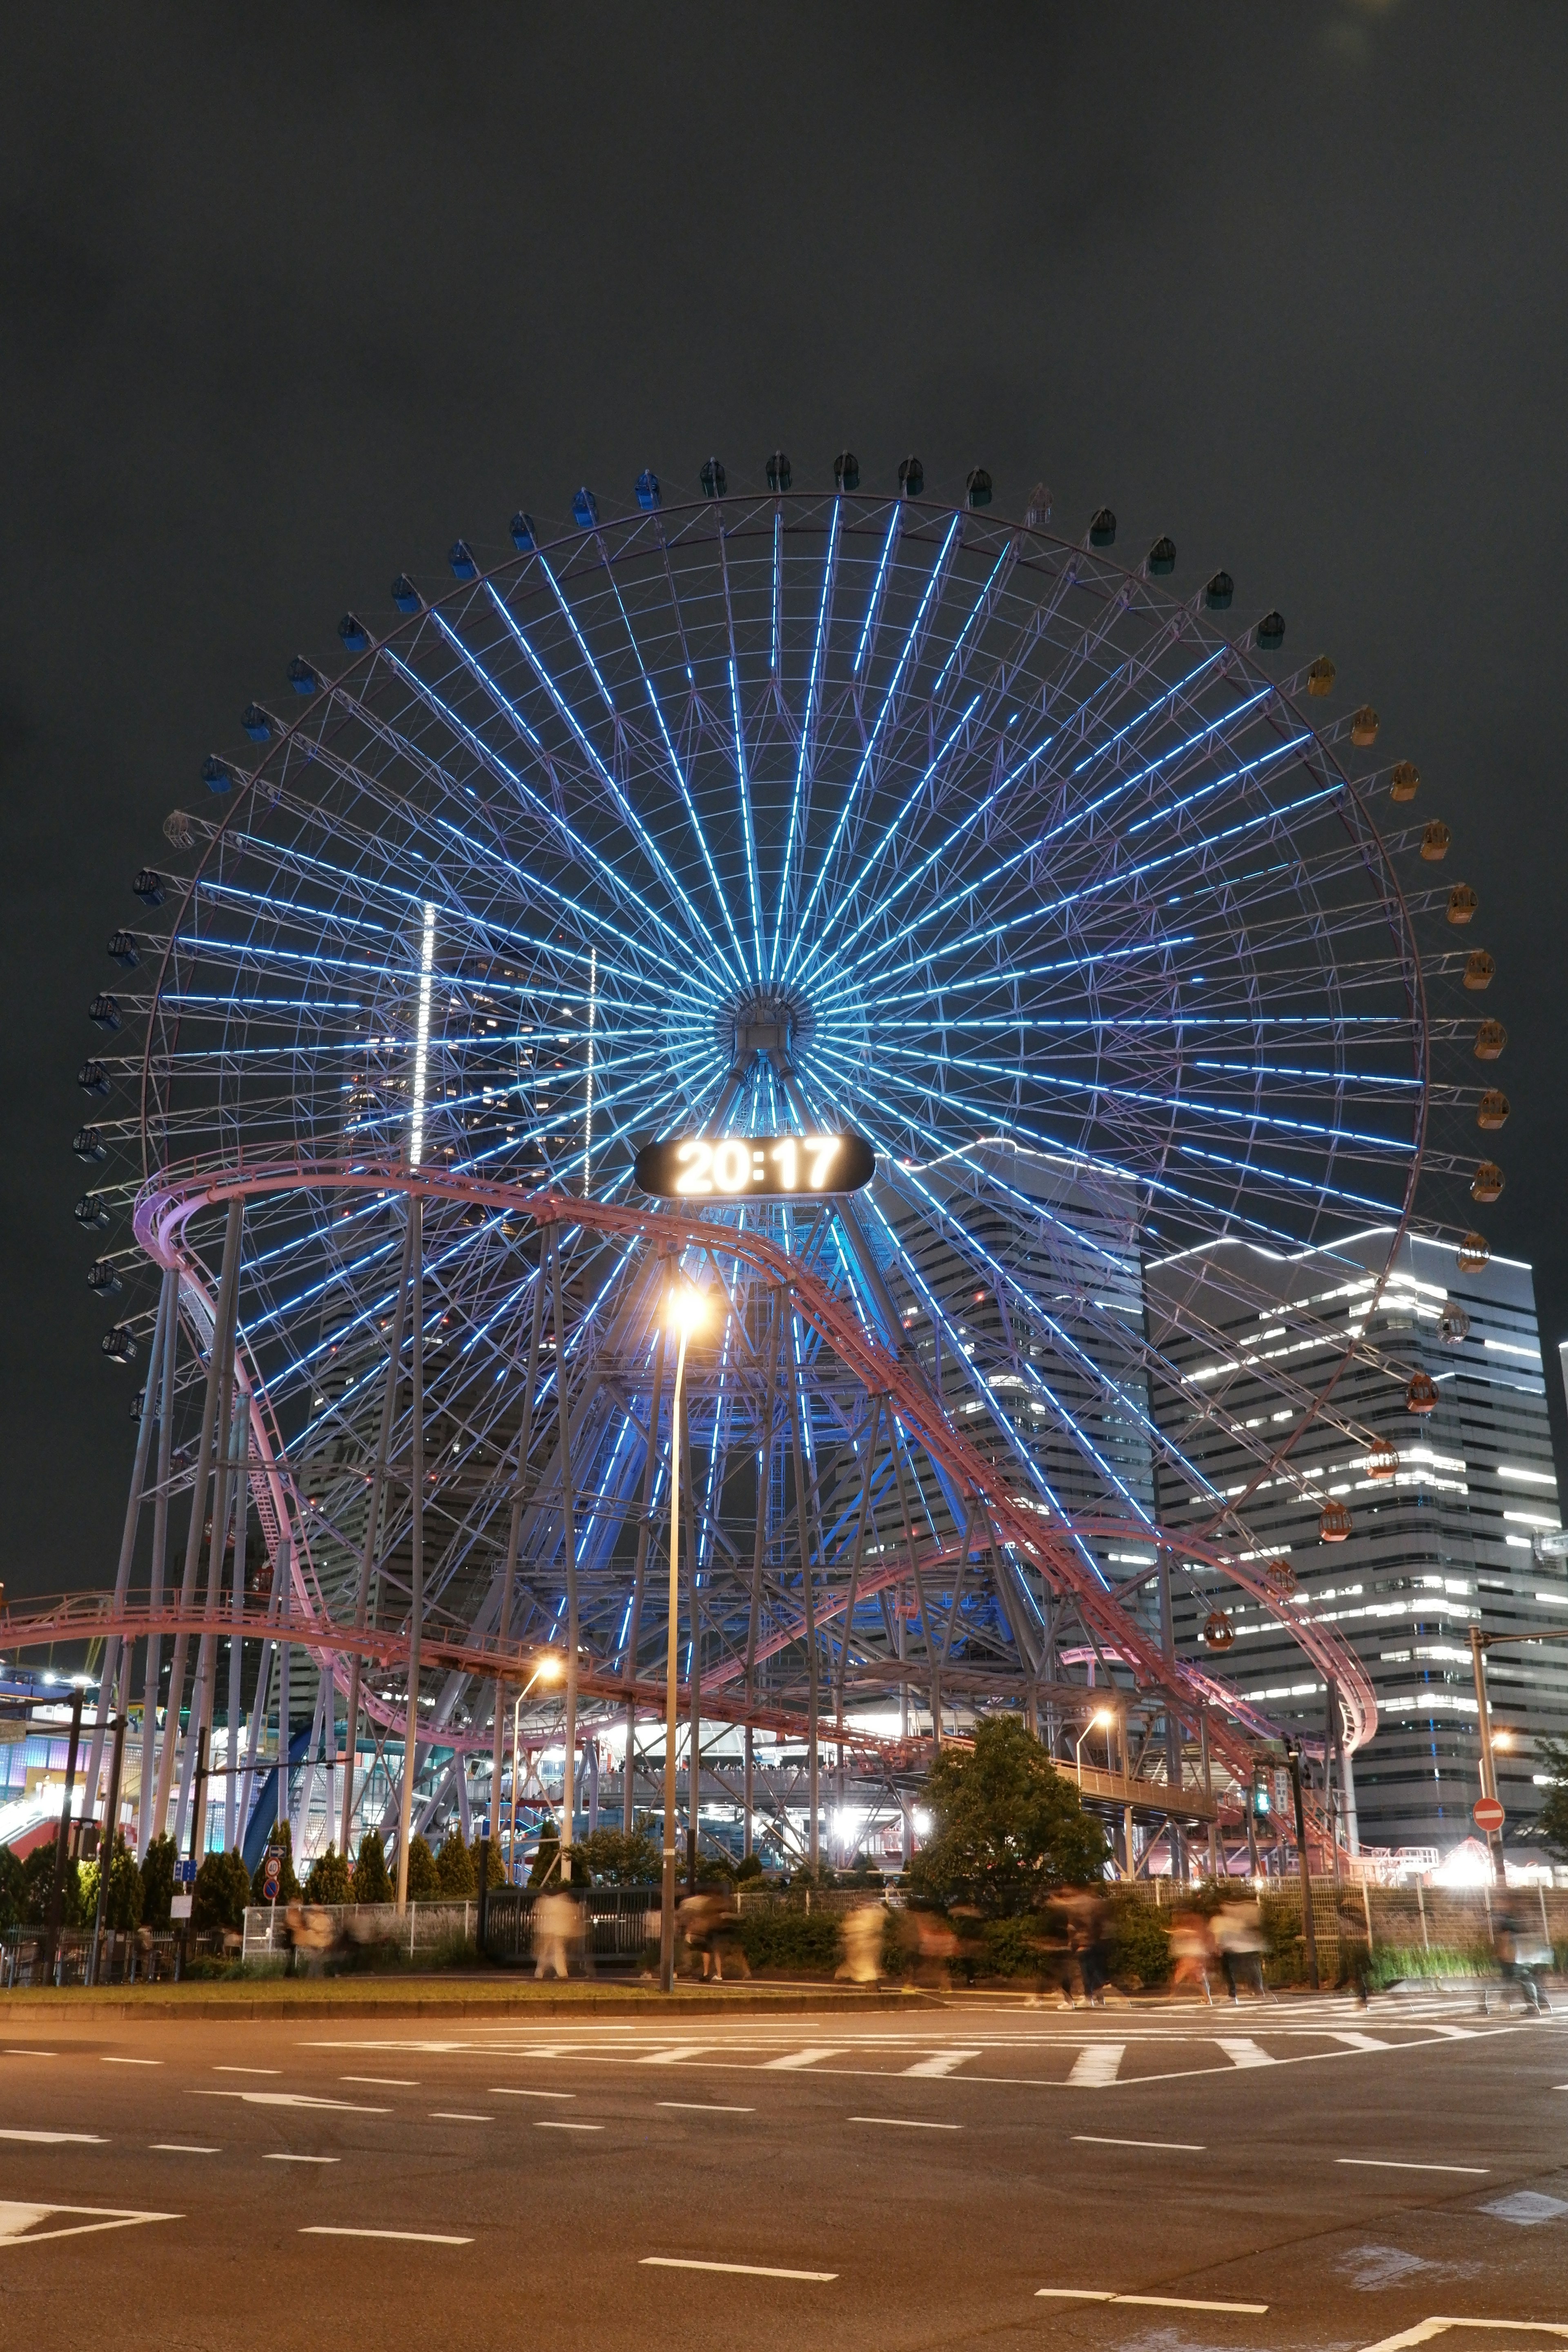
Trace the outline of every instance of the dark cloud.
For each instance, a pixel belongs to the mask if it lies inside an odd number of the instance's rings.
[[[111,1568],[130,1438],[127,1378],[101,1364],[68,1149],[105,933],[130,912],[127,881],[252,694],[276,694],[295,649],[330,656],[344,604],[381,608],[395,570],[437,563],[456,531],[495,547],[517,502],[560,516],[580,478],[619,495],[647,462],[682,485],[711,448],[743,479],[782,442],[807,480],[848,440],[873,484],[917,447],[936,491],[984,459],[1005,512],[1044,477],[1068,529],[1109,499],[1132,543],[1169,529],[1190,579],[1224,562],[1247,610],[1281,605],[1296,648],[1325,647],[1423,772],[1501,969],[1492,1003],[1510,1024],[1508,1191],[1491,1223],[1497,1246],[1536,1259],[1547,1339],[1568,1328],[1568,1241],[1559,1203],[1563,1052],[1558,650],[1563,632],[1565,154],[1560,122],[1568,25],[1550,12],[1401,6],[679,8],[371,5],[247,12],[89,5],[11,16],[0,109],[0,394],[5,473],[0,739],[7,898],[5,1405],[14,1467],[5,1573],[37,1586],[100,1580]]]

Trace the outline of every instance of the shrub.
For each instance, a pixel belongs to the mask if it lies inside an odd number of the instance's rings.
[[[436,1867],[440,1894],[448,1900],[468,1900],[474,1897],[478,1890],[478,1879],[475,1862],[456,1827],[448,1830],[436,1858]]]
[[[109,1870],[109,1885],[103,1921],[107,1930],[124,1932],[135,1929],[142,1921],[144,1897],[143,1882],[122,1832],[117,1834]],[[96,1916],[101,1863],[99,1859],[82,1868],[80,1877],[84,1920],[89,1925]]]
[[[24,1918],[28,1925],[47,1925],[53,1888],[58,1833],[47,1843],[33,1849],[24,1863]],[[79,1864],[68,1855],[64,1875],[60,1920],[61,1927],[77,1928],[83,1923]]]
[[[754,1851],[740,1861],[736,1867],[735,1877],[738,1885],[744,1885],[761,1880],[763,1875],[763,1865],[760,1855]]]
[[[351,1884],[351,1897],[356,1904],[388,1904],[394,1900],[395,1892],[388,1871],[382,1837],[378,1831],[371,1830],[363,1832],[357,1859],[353,1866]]]
[[[9,1846],[0,1847],[0,1932],[19,1924],[23,1916],[26,1885],[24,1867]]]
[[[300,1885],[293,1866],[290,1825],[287,1821],[276,1825],[268,1841],[268,1848],[280,1850],[282,1860],[277,1900],[281,1904],[295,1900],[300,1893]],[[267,1858],[265,1851],[252,1875],[252,1902],[259,1906],[267,1901],[263,1889]]]
[[[739,1924],[739,1937],[750,1966],[756,1968],[776,1968],[795,1973],[830,1974],[843,1956],[837,1919],[819,1912],[812,1914],[793,1906],[779,1906],[743,1914]]]
[[[505,1868],[500,1838],[493,1836],[488,1841],[476,1837],[468,1850],[477,1888],[482,1854],[488,1844],[488,1861],[486,1864],[486,1883],[490,1889],[506,1885]]]
[[[1171,1969],[1170,1934],[1163,1916],[1152,1905],[1131,1894],[1113,1900],[1110,1923],[1110,1972],[1116,1981],[1147,1989],[1165,1983]]]
[[[638,1831],[629,1836],[620,1831],[602,1827],[574,1850],[574,1879],[585,1876],[591,1883],[608,1886],[658,1885],[661,1874],[661,1853],[649,1837]]]
[[[228,1853],[208,1853],[199,1866],[193,1891],[192,1929],[198,1934],[221,1929],[237,1931],[243,1928],[244,1911],[250,1899],[250,1875],[237,1849]]]
[[[1105,1833],[1083,1810],[1076,1786],[1056,1771],[1044,1747],[1016,1716],[999,1716],[978,1725],[973,1749],[943,1748],[926,1786],[936,1825],[935,1834],[911,1863],[909,1882],[917,1894],[941,1909],[961,1904],[990,1918],[1026,1914],[1059,1886],[1093,1885],[1101,1877],[1106,1852]]]
[[[140,1868],[143,1892],[142,1922],[157,1930],[166,1929],[170,1924],[174,1864],[177,1857],[174,1839],[166,1833],[151,1840]]]
[[[312,1862],[303,1885],[303,1895],[308,1902],[323,1905],[345,1905],[354,1899],[352,1872],[345,1857],[340,1856],[331,1843]]]
[[[407,1859],[407,1899],[412,1902],[428,1902],[438,1899],[442,1890],[435,1857],[424,1835],[416,1835],[411,1839]]]

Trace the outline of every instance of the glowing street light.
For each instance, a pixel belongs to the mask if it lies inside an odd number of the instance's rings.
[[[1075,1772],[1081,1773],[1081,1748],[1090,1731],[1095,1728],[1108,1729],[1114,1726],[1116,1719],[1113,1710],[1100,1708],[1092,1713],[1079,1738],[1075,1747]]]
[[[679,1531],[680,1517],[680,1411],[688,1342],[707,1320],[707,1307],[702,1293],[685,1277],[678,1277],[669,1286],[666,1302],[666,1325],[679,1339],[671,1411],[671,1498],[669,1551],[665,1773],[660,1927],[660,1987],[666,1993],[673,1990],[676,1836],[676,1759],[678,1700]],[[699,1771],[695,1738],[690,1763],[690,1808],[695,1823]],[[696,1624],[692,1626],[694,1675],[696,1671]]]

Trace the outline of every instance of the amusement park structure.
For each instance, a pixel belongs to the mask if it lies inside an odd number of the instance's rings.
[[[1018,1709],[1115,1826],[1122,1868],[1246,1841],[1257,1768],[1280,1753],[1279,1727],[1228,1671],[1227,1589],[1286,1626],[1325,1708],[1309,1772],[1315,1836],[1343,1837],[1354,1753],[1376,1729],[1371,1684],[1300,1556],[1271,1559],[1247,1532],[1250,1498],[1281,1484],[1311,1502],[1332,1545],[1351,1516],[1294,1458],[1304,1430],[1331,1428],[1373,1467],[1388,1446],[1338,1401],[1346,1365],[1419,1417],[1431,1384],[1373,1335],[1289,1300],[1249,1265],[1336,1245],[1375,1227],[1485,1256],[1469,1206],[1502,1183],[1462,1130],[1500,1125],[1500,1023],[1473,1018],[1492,960],[1468,942],[1476,894],[1446,877],[1444,824],[1411,815],[1415,768],[1378,765],[1369,707],[1331,717],[1331,662],[1285,671],[1278,612],[1233,627],[1228,574],[1176,595],[1170,540],[1123,565],[1107,509],[1075,542],[1052,533],[1045,492],[1005,523],[978,468],[956,505],[929,499],[915,459],[877,497],[845,452],[826,492],[797,492],[778,453],[744,492],[710,459],[691,504],[668,507],[651,472],[616,520],[585,488],[554,535],[517,513],[504,552],[457,541],[441,587],[398,575],[385,629],[345,614],[336,665],[296,656],[283,704],[245,709],[246,757],[209,756],[200,812],[175,810],[91,1014],[102,1037],[82,1070],[92,1286],[115,1303],[104,1354],[143,1374],[131,1496],[113,1590],[14,1610],[5,1649],[101,1640],[101,1698],[87,1771],[97,1788],[110,1708],[136,1710],[130,1802],[138,1837],[188,1832],[203,1738],[225,1757],[210,1836],[250,1848],[286,1811],[310,1848],[383,1827],[404,1864],[416,1831],[542,1807],[545,1754],[564,1847],[599,1815],[601,1764],[615,1766],[625,1827],[653,1797],[675,1664],[690,1849],[726,1822],[816,1863],[825,1806],[907,1824],[932,1748],[996,1709]],[[1184,1446],[1184,1422],[1232,1438],[1246,1472],[1222,1489]],[[676,1286],[700,1295],[673,1459]],[[1177,1645],[1181,1601],[1205,1596],[1202,1642]],[[1156,1474],[1184,1496],[1179,1532],[1156,1516]],[[668,1601],[672,1493],[679,1494],[679,1590]],[[1098,1723],[1106,1769],[1080,1761]]]

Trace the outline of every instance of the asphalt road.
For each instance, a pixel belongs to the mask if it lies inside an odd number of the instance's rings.
[[[959,1997],[916,2013],[536,2023],[294,2017],[247,2022],[51,2019],[0,2001],[0,2343],[45,2347],[174,2342],[184,2352],[315,2344],[637,2352],[1038,2345],[1178,2352],[1451,2341],[1469,2352],[1568,2341],[1568,2022],[1492,2016],[1440,1997],[1362,2012],[1347,2001],[1070,2013]],[[1438,2319],[1557,2323],[1550,2327],[1426,2327]]]

